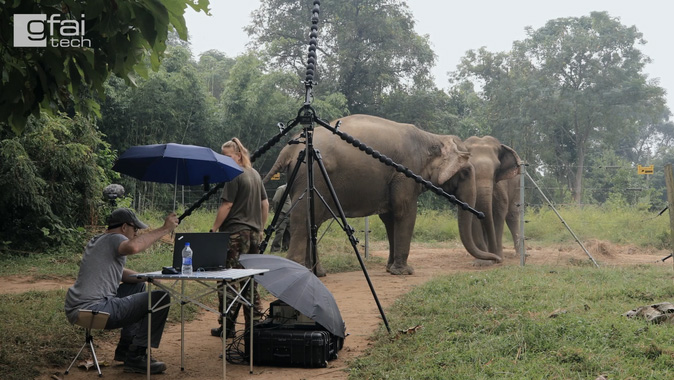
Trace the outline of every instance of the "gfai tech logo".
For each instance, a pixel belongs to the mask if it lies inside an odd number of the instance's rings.
[[[91,39],[84,39],[85,31],[85,18],[83,13],[80,20],[62,19],[62,15],[58,14],[52,14],[48,16],[45,14],[14,14],[14,47],[45,47],[49,46],[54,47],[86,47],[91,48]]]

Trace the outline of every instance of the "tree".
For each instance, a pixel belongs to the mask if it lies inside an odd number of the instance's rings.
[[[414,30],[414,20],[406,4],[397,0],[375,0],[366,2],[358,0],[333,1],[321,9],[320,15],[318,45],[319,52],[316,76],[322,92],[329,94],[340,92],[345,95],[350,112],[376,114],[384,96],[392,91],[431,89],[433,85],[430,71],[436,59],[428,40],[428,36],[419,36]],[[265,0],[254,15],[253,21],[246,29],[249,34],[262,49],[276,67],[294,70],[302,80],[305,76],[309,35],[313,1],[279,0]]]
[[[253,54],[249,53],[239,56],[230,71],[222,93],[216,117],[219,121],[216,137],[221,144],[233,137],[238,137],[251,153],[270,139],[274,134],[278,133],[277,124],[286,121],[295,116],[302,103],[298,78],[292,73],[278,70],[267,72],[265,63]],[[263,166],[271,166],[278,152],[283,146],[278,146],[254,163],[259,170]]]
[[[206,88],[213,98],[219,99],[224,89],[224,84],[228,77],[230,70],[235,63],[235,59],[229,58],[223,53],[216,50],[209,50],[200,55],[198,63],[198,70],[206,86]]]
[[[98,209],[102,204],[102,189],[109,181],[104,169],[112,160],[112,153],[93,123],[89,119],[82,117],[70,118],[64,115],[45,116],[29,123],[23,135],[0,139],[0,189],[0,212],[3,216],[0,220],[0,248],[9,247],[13,250],[26,250],[62,244],[76,238],[75,229],[79,226],[97,224]]]
[[[133,145],[139,145],[172,142],[216,147],[220,145],[213,140],[215,110],[188,49],[181,46],[168,48],[166,55],[159,70],[150,74],[147,79],[140,79],[135,87],[129,86],[117,78],[111,78],[106,89],[107,94],[105,102],[102,106],[102,117],[99,123],[101,129],[106,135],[113,148],[122,151]]]
[[[0,81],[0,125],[2,129],[11,128],[17,135],[22,132],[30,115],[39,116],[41,111],[53,112],[68,109],[72,104],[76,111],[88,114],[98,112],[98,104],[91,96],[103,97],[104,84],[109,74],[113,73],[130,83],[134,83],[136,75],[146,75],[145,57],[149,57],[153,68],[157,69],[165,49],[169,31],[174,27],[182,39],[187,40],[187,32],[183,15],[187,5],[197,11],[207,12],[209,0],[173,0],[160,2],[155,0],[116,0],[12,1],[0,0],[0,49],[2,53],[2,61]],[[45,47],[27,47],[15,46],[13,29],[15,24],[23,21],[14,19],[16,14],[45,15],[47,20],[42,24],[44,30],[36,36],[45,41]],[[67,37],[77,25],[79,42],[75,44]],[[27,28],[27,24],[18,24],[17,28]]]
[[[636,46],[645,42],[636,27],[626,27],[605,12],[593,12],[587,17],[553,19],[537,31],[527,27],[527,39],[513,43],[512,52],[493,54],[486,51],[471,52],[463,59],[455,78],[458,82],[469,81],[482,85],[482,95],[487,101],[489,121],[494,123],[494,135],[503,141],[527,142],[522,146],[534,146],[535,150],[524,156],[529,162],[538,161],[549,165],[547,173],[566,181],[575,202],[580,203],[583,191],[583,179],[589,155],[609,150],[632,161],[644,129],[662,126],[669,113],[664,101],[664,90],[643,73],[644,66],[649,60]]]

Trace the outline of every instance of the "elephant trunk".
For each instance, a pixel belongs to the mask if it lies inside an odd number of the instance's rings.
[[[472,228],[474,215],[468,211],[460,210],[458,212],[458,223],[460,238],[465,248],[471,255],[477,259],[482,260],[494,261],[499,263],[502,262],[502,258],[495,254],[490,252],[484,251],[478,248],[473,238]]]
[[[482,238],[483,234],[481,230],[479,222],[475,222],[476,218],[472,213],[459,208],[458,213],[458,223],[460,238],[466,250],[476,259],[501,263],[503,258],[488,251],[483,250],[484,247],[478,247],[475,239]],[[459,182],[455,190],[458,197],[480,211],[486,211],[478,208],[477,200],[477,192],[476,181],[474,175],[474,171],[467,172],[467,177],[462,178]]]

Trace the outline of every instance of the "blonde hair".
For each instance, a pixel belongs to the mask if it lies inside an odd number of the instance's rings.
[[[252,168],[252,166],[248,150],[246,149],[238,138],[235,137],[230,140],[224,143],[221,148],[224,152],[224,148],[231,149],[235,152],[239,153],[241,156],[242,166],[245,168]]]

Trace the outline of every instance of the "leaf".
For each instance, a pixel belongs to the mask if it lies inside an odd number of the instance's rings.
[[[551,318],[555,318],[563,314],[566,314],[568,310],[560,308],[553,311],[548,317]]]
[[[79,362],[78,367],[82,367],[86,369],[88,371],[90,368],[95,366],[95,365],[93,361],[94,360],[89,359]]]
[[[410,334],[410,335],[415,333],[422,329],[424,327],[421,325],[417,325],[412,327],[405,329],[407,330],[400,330],[400,333],[405,334]]]

